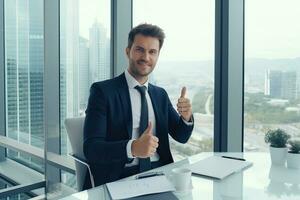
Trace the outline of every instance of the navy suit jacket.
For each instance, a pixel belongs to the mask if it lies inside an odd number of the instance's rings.
[[[105,183],[114,181],[119,179],[121,174],[124,169],[126,163],[130,163],[133,159],[128,159],[127,155],[126,146],[132,135],[132,112],[128,86],[124,72],[119,76],[109,80],[93,83],[90,90],[90,96],[88,102],[84,127],[84,153],[90,165],[95,181],[95,185],[100,185]],[[193,125],[186,125],[182,119],[178,114],[173,107],[165,90],[149,83],[148,88],[148,92],[152,102],[156,120],[156,135],[159,139],[159,145],[157,152],[160,157],[160,163],[163,165],[174,162],[170,151],[168,133],[177,141],[181,143],[186,143],[191,135],[193,129]],[[89,187],[87,182],[85,188]]]

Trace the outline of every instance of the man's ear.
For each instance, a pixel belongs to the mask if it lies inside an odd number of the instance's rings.
[[[128,47],[125,49],[127,57],[129,58],[130,49]]]

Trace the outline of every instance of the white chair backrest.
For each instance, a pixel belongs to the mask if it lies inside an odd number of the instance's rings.
[[[72,154],[79,158],[80,159],[85,160],[85,157],[83,151],[83,130],[85,117],[79,117],[75,118],[69,118],[65,119],[65,127],[67,131],[68,137],[70,141],[72,149]],[[77,162],[75,162],[76,170],[77,184],[77,188],[80,192],[83,188],[84,183],[87,172],[87,167],[81,163]]]
[[[85,117],[78,117],[76,118],[69,118],[65,119],[65,125],[68,135],[71,145],[73,154],[74,154],[80,158],[85,158],[83,151],[83,129]]]

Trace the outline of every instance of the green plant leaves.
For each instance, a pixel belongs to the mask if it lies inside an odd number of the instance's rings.
[[[275,129],[277,130],[270,130],[265,134],[265,138],[264,138],[266,143],[270,143],[271,146],[277,148],[286,147],[287,142],[288,140],[291,136],[284,131],[285,130],[279,129]]]

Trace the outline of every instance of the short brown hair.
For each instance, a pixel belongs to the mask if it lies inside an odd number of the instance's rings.
[[[130,49],[131,48],[134,41],[135,36],[138,34],[140,34],[144,36],[149,36],[157,38],[159,41],[159,48],[160,50],[162,46],[165,38],[165,34],[163,30],[159,27],[155,25],[144,23],[145,24],[141,24],[135,27],[129,32],[128,39],[128,46],[126,46]]]

